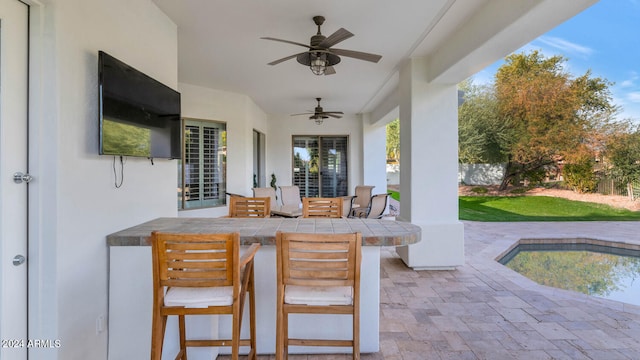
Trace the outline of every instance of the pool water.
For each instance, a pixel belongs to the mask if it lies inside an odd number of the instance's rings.
[[[499,260],[502,264],[543,285],[581,292],[585,294],[632,304],[640,306],[640,251],[585,244],[520,244],[512,251]]]

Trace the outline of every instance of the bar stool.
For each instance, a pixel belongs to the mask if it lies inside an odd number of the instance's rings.
[[[303,200],[303,204],[302,213],[304,218],[316,217],[333,218],[338,218],[342,217],[343,204],[342,203],[342,198],[309,198],[305,197]]]
[[[287,359],[289,345],[296,346],[336,346],[353,348],[353,359],[360,359],[360,273],[362,237],[360,233],[330,234],[313,234],[276,232],[277,283],[277,299],[276,360]],[[302,339],[289,337],[289,314],[339,314],[352,316],[352,340]]]
[[[270,217],[271,208],[270,203],[270,197],[242,197],[230,196],[229,213],[228,217],[251,218],[259,218]]]
[[[177,315],[179,324],[180,350],[175,359],[187,360],[187,347],[207,347],[232,346],[232,360],[238,360],[239,346],[250,346],[249,359],[256,359],[256,339],[254,285],[254,272],[253,261],[260,244],[253,244],[240,258],[239,233],[211,234],[176,234],[153,232],[151,236],[153,263],[153,305],[151,355],[152,360],[161,360],[166,323],[168,316]],[[194,340],[185,338],[185,315],[221,315],[222,313],[232,315],[232,339],[224,339]],[[247,291],[249,296],[250,339],[240,339],[240,333],[244,307]]]

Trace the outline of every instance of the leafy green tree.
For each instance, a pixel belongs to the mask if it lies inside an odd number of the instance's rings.
[[[459,84],[459,89],[463,94],[464,102],[459,106],[458,115],[458,144],[459,162],[464,163],[498,163],[505,162],[507,158],[506,151],[513,137],[512,130],[508,122],[501,118],[498,113],[497,102],[493,86],[481,86],[473,84],[470,79]]]
[[[627,184],[629,196],[633,197],[634,192],[632,187],[632,183],[640,178],[640,129],[636,128],[629,132],[623,132],[615,134],[609,137],[606,147],[606,158],[613,166],[609,171],[614,176],[618,177]]]
[[[386,125],[386,149],[387,159],[392,160],[399,161],[400,157],[400,123],[398,118]]]

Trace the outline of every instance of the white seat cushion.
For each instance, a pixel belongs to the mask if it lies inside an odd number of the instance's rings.
[[[285,303],[290,304],[322,306],[335,305],[351,305],[353,302],[353,291],[352,287],[348,286],[320,287],[290,285],[285,287]]]
[[[166,292],[164,300],[165,306],[183,306],[187,308],[206,308],[210,306],[227,306],[232,304],[233,300],[233,286],[226,286],[224,287],[205,287],[201,288],[189,287],[172,287]]]

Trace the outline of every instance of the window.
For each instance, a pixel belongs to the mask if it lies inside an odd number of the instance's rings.
[[[188,119],[184,119],[184,145],[183,158],[179,164],[178,195],[179,209],[191,209],[224,205],[226,201],[226,124],[218,122]]]
[[[348,173],[347,168],[348,150],[348,136],[293,136],[293,184],[299,186],[302,197],[333,197],[344,196],[348,194]]]
[[[265,147],[266,143],[264,134],[256,130],[253,130],[253,187],[264,187],[266,183],[265,170]]]

